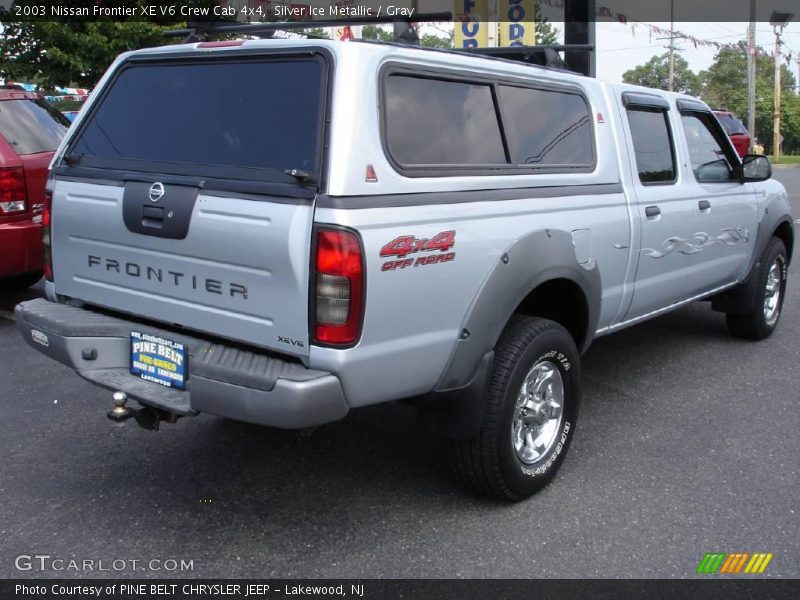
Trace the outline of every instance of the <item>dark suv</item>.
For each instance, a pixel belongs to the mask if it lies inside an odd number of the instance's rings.
[[[0,249],[0,290],[21,289],[33,284],[41,277],[44,265],[41,226],[45,204],[45,186],[49,164],[70,123],[40,96],[11,86],[5,86],[0,89]]]

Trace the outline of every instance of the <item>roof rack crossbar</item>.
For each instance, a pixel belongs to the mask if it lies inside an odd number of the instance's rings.
[[[590,53],[595,50],[593,44],[554,44],[549,45],[498,47],[482,48],[456,48],[455,51],[492,58],[509,60],[525,64],[542,66],[559,70],[564,70],[582,74],[580,70],[573,68],[566,57],[562,58],[561,53],[574,55],[576,53]]]
[[[419,22],[439,22],[450,21],[454,18],[451,12],[434,12],[408,16],[372,16],[345,18],[330,20],[312,20],[260,23],[200,22],[193,23],[191,28],[166,31],[163,35],[167,37],[185,37],[187,42],[196,41],[205,41],[209,36],[239,33],[250,35],[255,35],[283,30],[307,29],[321,27],[338,27],[350,25],[375,24],[388,24],[398,22],[414,23]]]
[[[455,48],[456,51],[502,57],[509,55],[540,53],[544,53],[549,49],[557,52],[572,51],[590,51],[594,50],[594,45],[590,44],[554,44],[552,45],[518,46],[502,47],[459,48]]]

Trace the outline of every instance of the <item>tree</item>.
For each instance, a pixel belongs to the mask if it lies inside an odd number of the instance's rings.
[[[536,23],[535,38],[537,45],[549,45],[558,44],[559,40],[558,39],[559,31],[548,22],[547,18],[542,16],[539,4],[539,2],[536,2],[535,9],[535,21]]]
[[[669,53],[659,56],[654,56],[645,63],[625,72],[622,80],[626,83],[664,90],[669,90]],[[674,68],[673,91],[684,93],[692,95],[699,95],[701,88],[701,82],[699,76],[690,69],[687,61],[681,57],[676,55],[674,59]]]
[[[187,27],[181,16],[158,16],[145,21],[138,17],[128,20],[117,18],[72,17],[58,21],[16,21],[9,10],[0,7],[0,21],[3,31],[0,41],[0,77],[36,83],[48,89],[57,86],[93,87],[108,67],[120,53],[141,48],[181,42],[181,38],[163,38],[164,30]],[[94,5],[83,0],[17,0],[16,5],[31,4],[51,10],[55,7],[76,9]],[[215,6],[217,0],[185,0],[182,4],[200,8]],[[153,0],[131,0],[124,4],[138,11],[140,7],[158,4]]]
[[[737,45],[722,48],[709,69],[700,73],[702,84],[702,97],[713,108],[724,108],[733,112],[746,124],[748,115],[747,68],[746,42],[741,42]],[[755,135],[765,146],[772,153],[774,100],[774,63],[772,58],[759,48],[756,60],[756,102]],[[782,90],[781,115],[781,132],[784,137],[782,147],[785,152],[800,152],[800,99],[795,92],[795,78],[785,64],[781,66],[781,86]]]
[[[394,35],[379,25],[364,25],[361,34],[362,39],[367,39],[391,42]]]
[[[0,75],[6,79],[26,81],[38,84],[48,89],[58,86],[93,87],[117,55],[125,51],[164,44],[161,27],[153,23],[104,21],[96,22],[9,22],[3,21],[4,33],[0,41]]]
[[[325,28],[314,28],[305,30],[304,31],[307,36],[311,38],[315,38],[330,39],[331,35],[329,30]]]
[[[426,34],[421,35],[420,44],[422,47],[437,48],[441,48],[446,49],[453,48],[453,37],[452,33],[449,37],[444,37],[433,34]]]

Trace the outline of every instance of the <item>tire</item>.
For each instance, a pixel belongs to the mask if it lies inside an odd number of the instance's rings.
[[[770,336],[776,328],[780,317],[785,296],[788,258],[783,242],[777,238],[773,238],[766,248],[757,270],[754,275],[757,292],[754,304],[749,312],[741,314],[727,313],[726,318],[727,325],[731,334],[736,337],[753,340],[761,340]]]
[[[13,292],[23,290],[37,283],[42,277],[42,272],[39,271],[15,276],[3,279],[0,279],[0,292]]]
[[[580,366],[578,352],[571,336],[561,325],[546,319],[515,315],[507,325],[495,348],[495,356],[489,378],[485,408],[479,432],[471,440],[450,442],[451,460],[457,473],[467,486],[478,493],[510,501],[517,501],[527,498],[550,482],[563,461],[575,430],[580,398]],[[526,416],[522,414],[522,406],[518,406],[524,382],[529,393],[536,384],[544,395],[528,395]],[[563,391],[559,418],[554,416],[556,410],[548,405],[549,400],[558,400],[559,383]],[[530,428],[519,428],[525,422]],[[537,398],[536,407],[530,406]],[[530,432],[530,439],[523,434]]]

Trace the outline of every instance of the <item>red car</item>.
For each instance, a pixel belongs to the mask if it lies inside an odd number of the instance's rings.
[[[41,277],[44,266],[41,223],[45,200],[45,188],[49,163],[53,155],[69,126],[69,122],[40,96],[11,86],[0,87],[0,290],[22,289],[36,282]]]
[[[743,157],[749,153],[751,139],[746,128],[738,118],[732,112],[725,110],[714,110],[715,114],[730,138],[739,156]]]

